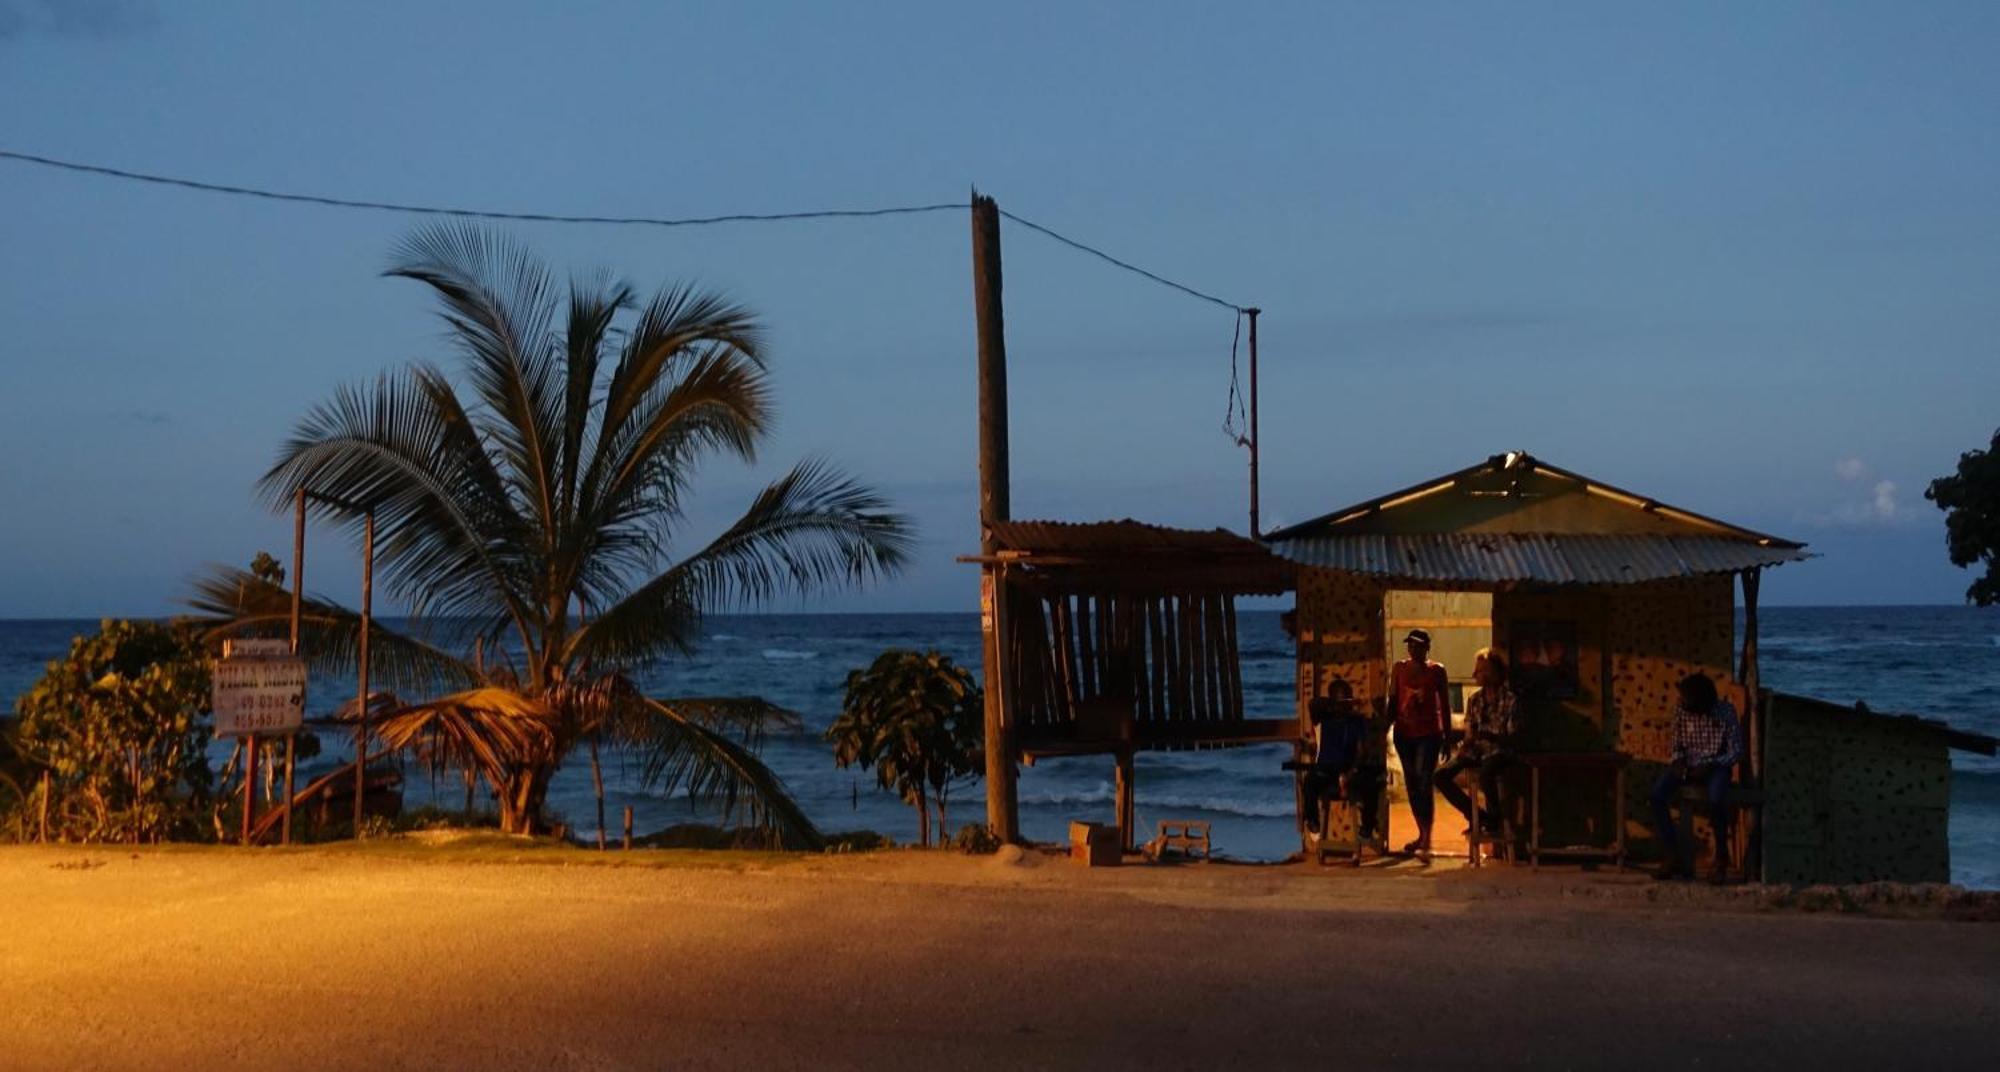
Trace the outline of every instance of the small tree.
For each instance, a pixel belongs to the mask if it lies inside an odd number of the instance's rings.
[[[105,620],[96,635],[74,638],[67,658],[51,662],[41,680],[17,700],[16,744],[24,758],[50,771],[52,799],[62,838],[151,841],[200,828],[198,818],[207,808],[213,775],[206,754],[210,679],[207,659],[190,630],[155,623]]]
[[[982,761],[983,696],[970,674],[941,653],[891,650],[880,655],[868,669],[852,671],[846,678],[843,710],[824,735],[834,746],[837,766],[873,767],[880,787],[893,790],[918,811],[920,843],[930,844],[931,807],[935,806],[939,842],[948,832],[948,799],[954,784],[977,775]]]
[[[1924,496],[1946,512],[1947,549],[1952,562],[1962,568],[1984,561],[1986,573],[1973,581],[1967,591],[1967,600],[1983,607],[2000,603],[2000,431],[1996,431],[1988,450],[1973,450],[1961,454],[1956,474],[1932,480]]]

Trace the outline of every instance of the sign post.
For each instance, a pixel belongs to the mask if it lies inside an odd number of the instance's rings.
[[[248,638],[224,640],[223,657],[214,666],[212,676],[212,707],[217,737],[238,737],[244,740],[246,755],[242,839],[248,845],[255,812],[258,737],[294,734],[303,723],[306,671],[304,660],[291,654],[291,642],[283,639]]]

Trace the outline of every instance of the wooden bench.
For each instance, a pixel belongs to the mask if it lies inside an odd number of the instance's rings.
[[[1156,863],[1171,853],[1190,858],[1210,859],[1211,853],[1210,822],[1201,820],[1165,820],[1158,823],[1156,836],[1144,846],[1145,858]]]

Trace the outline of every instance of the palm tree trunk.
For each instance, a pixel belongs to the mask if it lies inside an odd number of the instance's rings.
[[[593,735],[590,740],[590,757],[595,794],[597,826],[597,846],[601,852],[606,849],[606,829],[604,785],[601,770],[597,737]]]
[[[928,801],[923,788],[920,783],[917,789],[917,800],[915,804],[919,819],[919,846],[928,847],[930,843],[930,819]]]

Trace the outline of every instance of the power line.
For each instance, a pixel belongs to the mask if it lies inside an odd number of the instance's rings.
[[[678,218],[599,216],[497,211],[373,201],[284,192],[187,179],[62,160],[0,149],[0,157],[64,170],[222,194],[334,207],[453,217],[528,222],[684,227],[744,222],[772,222],[828,218],[859,218],[914,214],[966,208],[963,202],[898,207],[759,214],[739,214]]]
[[[647,226],[668,228],[756,222],[780,222],[819,219],[887,217],[966,209],[965,201],[864,209],[844,209],[773,213],[743,213],[698,217],[602,216],[484,210],[314,195],[203,181],[59,159],[0,148],[1,159],[79,173],[218,194],[339,208],[518,222]],[[1246,308],[1144,269],[1002,208],[1000,215],[1058,242],[1158,284],[1241,315]]]
[[[1247,313],[1247,308],[1166,278],[1113,256],[1105,252],[1023,218],[1002,208],[998,212],[1005,218],[1043,234],[1063,244],[1098,258],[1127,271],[1135,273],[1152,281],[1209,303],[1215,304],[1238,314]]]

